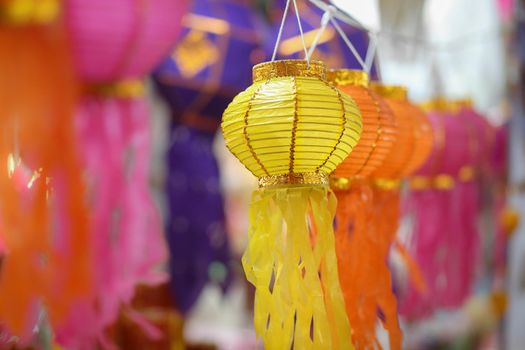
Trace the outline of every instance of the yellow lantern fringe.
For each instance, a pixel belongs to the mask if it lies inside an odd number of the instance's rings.
[[[309,349],[353,349],[349,322],[346,314],[343,296],[339,283],[332,221],[335,215],[336,199],[327,186],[291,186],[258,190],[253,194],[250,213],[249,243],[242,260],[247,279],[256,287],[254,320],[256,333],[263,338],[266,350],[279,349],[287,350],[292,348]]]

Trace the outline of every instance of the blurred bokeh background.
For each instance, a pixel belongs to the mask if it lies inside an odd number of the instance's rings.
[[[252,328],[254,288],[246,281],[240,261],[248,239],[248,205],[258,181],[227,151],[220,130],[221,115],[236,94],[250,86],[252,66],[271,59],[286,0],[0,0],[0,161],[3,170],[0,186],[0,349],[263,349]],[[308,48],[316,39],[328,4],[356,52],[369,67],[372,79],[406,86],[412,102],[428,107],[428,100],[470,100],[469,104],[484,121],[487,132],[483,148],[474,218],[475,252],[468,258],[470,270],[448,285],[466,282],[468,293],[455,301],[438,303],[415,316],[409,312],[400,315],[404,349],[524,349],[525,344],[525,227],[519,218],[525,216],[525,115],[523,70],[525,63],[525,2],[518,0],[296,0]],[[320,35],[312,58],[323,60],[329,67],[363,69],[362,64],[330,23]],[[410,304],[410,272],[401,253],[393,249],[388,259],[399,304]],[[303,58],[303,45],[292,9],[284,23],[277,58]],[[410,189],[404,191],[398,238],[419,263],[416,252],[411,251],[417,215]],[[377,334],[383,348],[388,349],[388,334],[378,325]],[[451,251],[458,237],[468,232],[449,228]],[[437,216],[423,224],[435,228],[449,217]]]

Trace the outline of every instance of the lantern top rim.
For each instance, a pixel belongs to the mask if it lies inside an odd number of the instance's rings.
[[[368,87],[370,83],[369,76],[366,72],[361,70],[343,69],[330,69],[327,73],[327,80],[332,83],[338,86],[346,86],[350,85],[357,86]]]
[[[455,113],[459,112],[462,108],[472,108],[473,106],[472,100],[468,98],[460,99],[453,100],[442,97],[437,97],[431,100],[420,104],[420,107],[426,111],[434,111],[446,113]]]
[[[371,89],[378,93],[380,96],[397,100],[407,101],[408,97],[408,91],[407,87],[399,85],[388,85],[376,82],[372,82],[370,85]]]
[[[320,61],[310,61],[309,63],[305,60],[281,60],[261,63],[254,66],[253,69],[253,83],[280,77],[295,77],[299,76],[306,77],[314,77],[322,80],[326,80],[326,65]]]
[[[52,0],[42,4],[37,1],[32,1],[28,3],[19,1],[13,1],[0,4],[0,23],[6,23],[13,26],[33,24],[48,24],[56,20],[60,13],[60,5],[58,0]]]

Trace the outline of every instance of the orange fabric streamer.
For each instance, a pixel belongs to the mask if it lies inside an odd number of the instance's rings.
[[[370,234],[376,230],[370,230],[375,215],[373,203],[376,199],[372,190],[367,182],[353,183],[351,190],[335,191],[339,201],[337,215],[336,246],[339,263],[339,270],[340,280],[345,297],[347,311],[352,327],[352,338],[357,349],[377,349],[381,347],[376,337],[376,327],[378,319],[378,310],[380,310],[382,324],[389,333],[390,349],[400,349],[402,336],[397,317],[397,304],[395,296],[392,292],[391,276],[387,261],[389,250],[389,240],[377,235]]]
[[[374,177],[373,202],[374,207],[373,211],[374,223],[372,227],[374,237],[378,237],[376,244],[376,248],[383,257],[387,260],[391,246],[395,241],[399,222],[400,210],[400,180],[413,172],[424,162],[431,152],[433,138],[431,125],[424,112],[408,101],[406,88],[393,86],[375,85],[374,89],[383,97],[394,114],[398,132],[398,137],[385,161],[372,175]],[[395,330],[399,329],[397,318],[393,321],[387,312],[394,313],[397,317],[397,301],[392,292],[384,297],[392,302],[390,306],[395,309],[384,310],[385,325]],[[396,333],[390,337],[390,349],[401,349],[401,332],[396,339]],[[391,274],[387,273],[389,280],[384,282],[391,285]],[[413,279],[419,281],[417,274]],[[414,267],[413,272],[418,271]]]
[[[72,115],[76,89],[64,33],[60,24],[11,23],[5,19],[0,19],[0,121],[0,194],[0,239],[5,242],[6,251],[0,274],[0,320],[9,332],[27,341],[37,320],[39,303],[43,302],[47,310],[51,323],[56,324],[64,318],[73,300],[87,290],[89,285],[88,260],[88,234],[81,179],[73,142]],[[55,220],[53,214],[61,212],[61,217],[67,218],[67,222]],[[6,2],[1,2],[0,7],[5,6]]]

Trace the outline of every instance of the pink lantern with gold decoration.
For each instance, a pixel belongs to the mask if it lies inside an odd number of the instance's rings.
[[[76,121],[76,135],[86,176],[87,200],[90,210],[91,248],[95,257],[95,277],[91,298],[81,301],[71,310],[69,322],[56,329],[58,343],[69,348],[92,349],[99,345],[105,348],[113,346],[103,332],[115,321],[120,310],[137,319],[137,314],[131,310],[129,304],[139,283],[155,284],[165,280],[167,274],[157,271],[167,257],[159,217],[149,192],[148,170],[150,142],[149,113],[144,97],[144,78],[170,51],[178,35],[187,3],[180,0],[66,0],[64,12],[73,51],[77,73],[84,86],[84,94],[77,108]],[[156,332],[149,333],[156,337]]]

